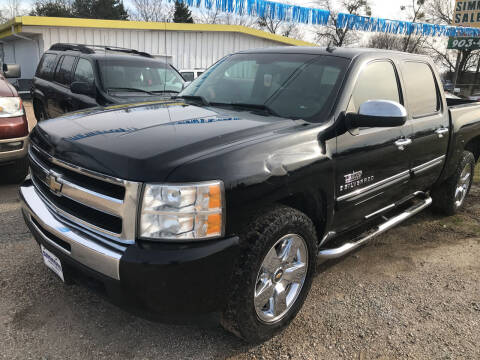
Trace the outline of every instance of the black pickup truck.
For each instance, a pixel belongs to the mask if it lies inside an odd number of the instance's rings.
[[[453,99],[454,105],[447,103],[435,68],[428,57],[395,52],[360,49],[330,49],[289,47],[241,52],[221,59],[172,100],[89,110],[42,122],[33,129],[29,151],[31,176],[20,188],[24,218],[41,249],[45,263],[66,282],[81,281],[106,294],[116,303],[143,314],[169,320],[209,313],[218,313],[225,328],[248,341],[265,340],[289,324],[300,309],[310,289],[317,262],[342,256],[430,205],[446,214],[454,214],[462,205],[471,185],[475,164],[480,154],[480,106]]]

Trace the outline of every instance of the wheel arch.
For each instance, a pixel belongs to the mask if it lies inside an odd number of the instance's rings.
[[[320,192],[313,193],[304,191],[306,192],[299,192],[288,196],[279,200],[278,202],[283,205],[293,208],[303,213],[311,219],[315,226],[317,234],[318,241],[320,241],[325,231],[327,220],[327,204],[325,195]]]
[[[480,136],[476,136],[468,141],[464,148],[464,150],[466,150],[472,152],[475,158],[475,162],[477,162],[479,160],[480,154]]]

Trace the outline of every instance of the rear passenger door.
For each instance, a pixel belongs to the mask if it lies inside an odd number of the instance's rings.
[[[408,121],[405,125],[396,127],[384,127],[349,129],[345,129],[342,134],[337,134],[337,152],[335,156],[336,172],[336,215],[334,219],[334,227],[337,232],[351,228],[393,207],[395,203],[410,194],[409,180],[410,176],[408,147],[403,148],[398,145],[399,141],[404,141],[411,136],[412,129]],[[346,112],[358,112],[360,105],[369,100],[389,100],[403,104],[403,100],[398,73],[393,62],[387,59],[374,61],[365,64],[358,77]]]
[[[439,83],[432,68],[427,62],[419,61],[405,61],[401,63],[408,114],[413,127],[412,142],[410,146],[411,168],[413,173],[412,184],[417,190],[426,190],[436,181],[440,174],[444,164],[449,140],[449,118],[448,109],[444,109],[440,94]]]
[[[49,99],[49,113],[51,117],[56,117],[62,115],[62,114],[71,110],[72,94],[70,90],[70,85],[72,81],[72,71],[77,57],[70,55],[63,55],[57,65],[52,84],[52,95]]]
[[[88,83],[93,89],[95,86],[95,80],[94,69],[91,62],[84,58],[79,58],[75,69],[72,82],[81,82]],[[71,111],[88,108],[94,107],[98,105],[96,100],[94,96],[92,96],[81,94],[71,93],[72,100],[71,101]]]

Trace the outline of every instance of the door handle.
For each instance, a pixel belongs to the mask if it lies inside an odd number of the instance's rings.
[[[444,134],[448,133],[449,129],[445,127],[442,127],[435,130],[435,132],[438,136],[439,138],[443,138]]]
[[[396,141],[395,140],[395,145],[397,146],[399,150],[403,151],[406,148],[404,147],[412,143],[412,140],[409,138],[403,138]]]

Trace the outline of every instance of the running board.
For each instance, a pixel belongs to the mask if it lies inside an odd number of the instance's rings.
[[[401,213],[379,225],[375,231],[362,238],[355,242],[346,243],[337,248],[319,250],[318,257],[323,260],[333,259],[338,258],[356,249],[374,237],[379,235],[392,228],[431,205],[432,201],[431,196],[425,199],[420,203],[412,206]]]

